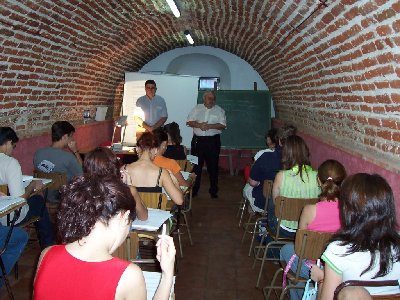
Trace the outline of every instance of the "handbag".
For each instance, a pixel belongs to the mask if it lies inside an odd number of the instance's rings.
[[[316,282],[314,287],[311,286],[311,283],[312,279],[308,279],[306,284],[303,295],[302,300],[316,300],[317,298],[317,294],[318,288],[317,289],[317,284]]]

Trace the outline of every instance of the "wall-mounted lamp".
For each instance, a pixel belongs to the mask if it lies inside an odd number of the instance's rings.
[[[185,30],[184,33],[189,43],[189,44],[193,45],[194,43],[194,41],[189,31],[190,30]]]
[[[170,7],[170,8],[172,12],[176,18],[179,18],[181,14],[180,13],[180,12],[177,7],[175,2],[173,1],[175,0],[166,0],[166,1]]]

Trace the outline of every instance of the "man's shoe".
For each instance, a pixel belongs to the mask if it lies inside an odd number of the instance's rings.
[[[219,197],[218,196],[216,193],[215,193],[209,194],[212,196],[210,197],[214,199]]]

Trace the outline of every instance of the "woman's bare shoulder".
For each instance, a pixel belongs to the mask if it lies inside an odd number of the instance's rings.
[[[115,299],[146,299],[146,287],[142,271],[138,266],[130,263],[123,273],[120,279],[117,287]]]

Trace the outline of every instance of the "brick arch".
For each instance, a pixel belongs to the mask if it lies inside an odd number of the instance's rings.
[[[176,0],[182,13],[181,19],[174,18],[164,0],[132,0],[116,1],[104,0],[36,1],[20,0],[3,3],[0,22],[2,70],[2,93],[0,125],[18,123],[18,130],[22,133],[31,127],[45,128],[56,119],[79,120],[84,109],[98,105],[118,106],[122,97],[121,86],[124,71],[137,71],[147,62],[166,51],[187,45],[183,35],[184,29],[190,29],[197,45],[207,45],[223,49],[244,59],[259,73],[271,91],[276,102],[277,113],[282,120],[294,123],[306,132],[360,153],[375,156],[398,165],[400,150],[400,79],[399,58],[400,4],[394,0],[381,1],[369,0],[364,1],[348,0],[290,1]],[[21,108],[28,117],[20,119]]]

